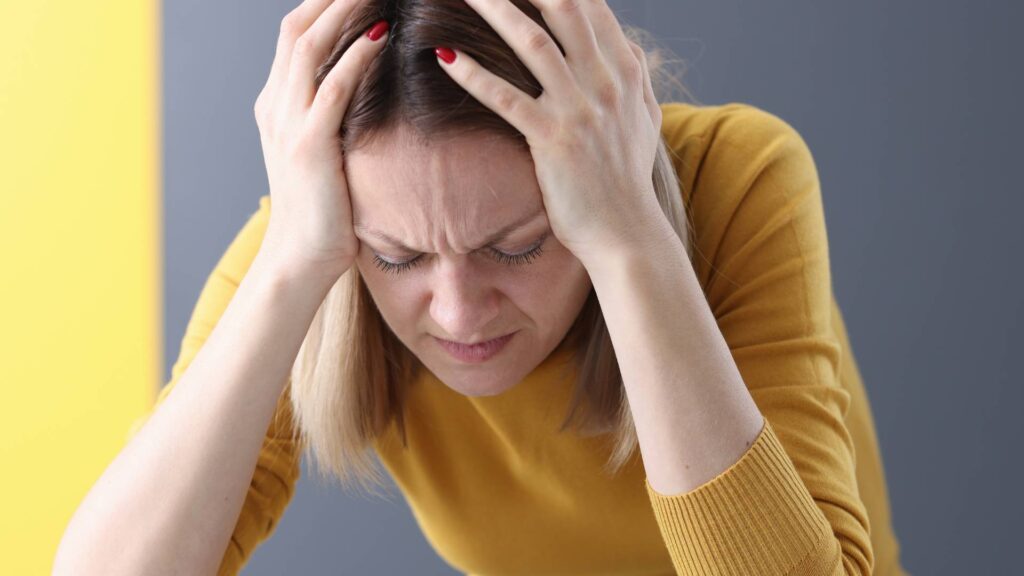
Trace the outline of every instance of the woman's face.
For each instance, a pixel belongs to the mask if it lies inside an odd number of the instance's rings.
[[[372,145],[345,156],[355,230],[361,245],[356,265],[387,325],[432,373],[452,389],[467,396],[496,396],[518,383],[555,349],[575,321],[591,289],[590,278],[579,260],[556,239],[550,230],[530,153],[504,138],[473,134],[421,148],[403,127]],[[484,360],[468,361],[452,355],[437,339],[471,344],[488,340],[515,333],[498,353]],[[499,240],[491,238],[506,231]]]

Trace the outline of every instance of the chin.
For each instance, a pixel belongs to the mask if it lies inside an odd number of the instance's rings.
[[[499,395],[513,388],[527,376],[532,369],[522,357],[515,354],[501,355],[481,364],[463,364],[452,358],[440,350],[430,355],[425,363],[436,378],[453,391],[468,397],[487,397]],[[521,352],[521,350],[506,350],[503,352]]]
[[[507,369],[500,367],[472,366],[463,367],[444,365],[440,370],[433,371],[436,377],[450,389],[462,395],[470,397],[486,397],[499,395],[511,389],[519,382],[520,378],[512,377]]]

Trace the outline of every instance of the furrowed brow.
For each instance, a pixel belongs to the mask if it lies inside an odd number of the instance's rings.
[[[543,205],[540,208],[511,222],[494,233],[484,241],[483,245],[474,249],[480,249],[501,242],[514,232],[521,228],[539,216],[544,210]],[[359,223],[353,223],[353,229],[363,235],[372,236],[388,243],[394,247],[413,253],[419,252],[412,248],[406,246],[399,240],[382,231],[367,227]]]

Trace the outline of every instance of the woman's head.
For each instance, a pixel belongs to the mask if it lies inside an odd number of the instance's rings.
[[[316,74],[317,87],[358,34],[382,17],[391,23],[388,42],[359,81],[339,132],[357,235],[362,245],[355,266],[334,285],[315,317],[293,368],[290,392],[296,432],[322,468],[343,480],[381,481],[366,452],[372,440],[394,424],[403,436],[403,390],[424,367],[458,393],[474,396],[500,394],[516,384],[561,345],[572,351],[577,373],[576,389],[562,429],[576,418],[580,433],[615,433],[616,448],[608,464],[617,469],[636,449],[635,433],[610,340],[585,268],[550,232],[529,150],[522,135],[503,119],[470,96],[439,67],[433,47],[444,45],[464,51],[491,71],[535,98],[542,91],[536,79],[484,20],[460,0],[367,0],[348,22],[333,53]],[[652,177],[659,203],[689,251],[690,237],[674,167],[662,143]],[[465,342],[485,340],[515,332],[501,353],[482,363],[465,363],[450,356],[435,338]],[[551,34],[536,8],[526,0],[512,2]],[[647,58],[656,84],[661,61],[657,52]],[[490,237],[514,224],[521,224],[504,238],[489,243]],[[627,35],[638,40],[637,30],[626,28]]]
[[[362,246],[357,259],[358,270],[388,328],[436,377],[457,392],[471,396],[496,395],[517,384],[553,351],[568,331],[592,289],[584,266],[551,234],[529,152],[507,138],[479,133],[422,143],[404,126],[347,155],[345,160],[356,233]],[[515,333],[499,354],[481,363],[467,363],[450,355],[437,339],[466,343],[480,342]],[[506,230],[505,238],[490,240]]]

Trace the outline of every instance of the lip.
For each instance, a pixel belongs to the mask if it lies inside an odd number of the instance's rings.
[[[461,344],[435,337],[434,338],[442,348],[448,352],[450,356],[464,363],[481,363],[486,361],[498,354],[507,344],[518,331],[517,331],[501,337],[480,343],[471,345]]]

